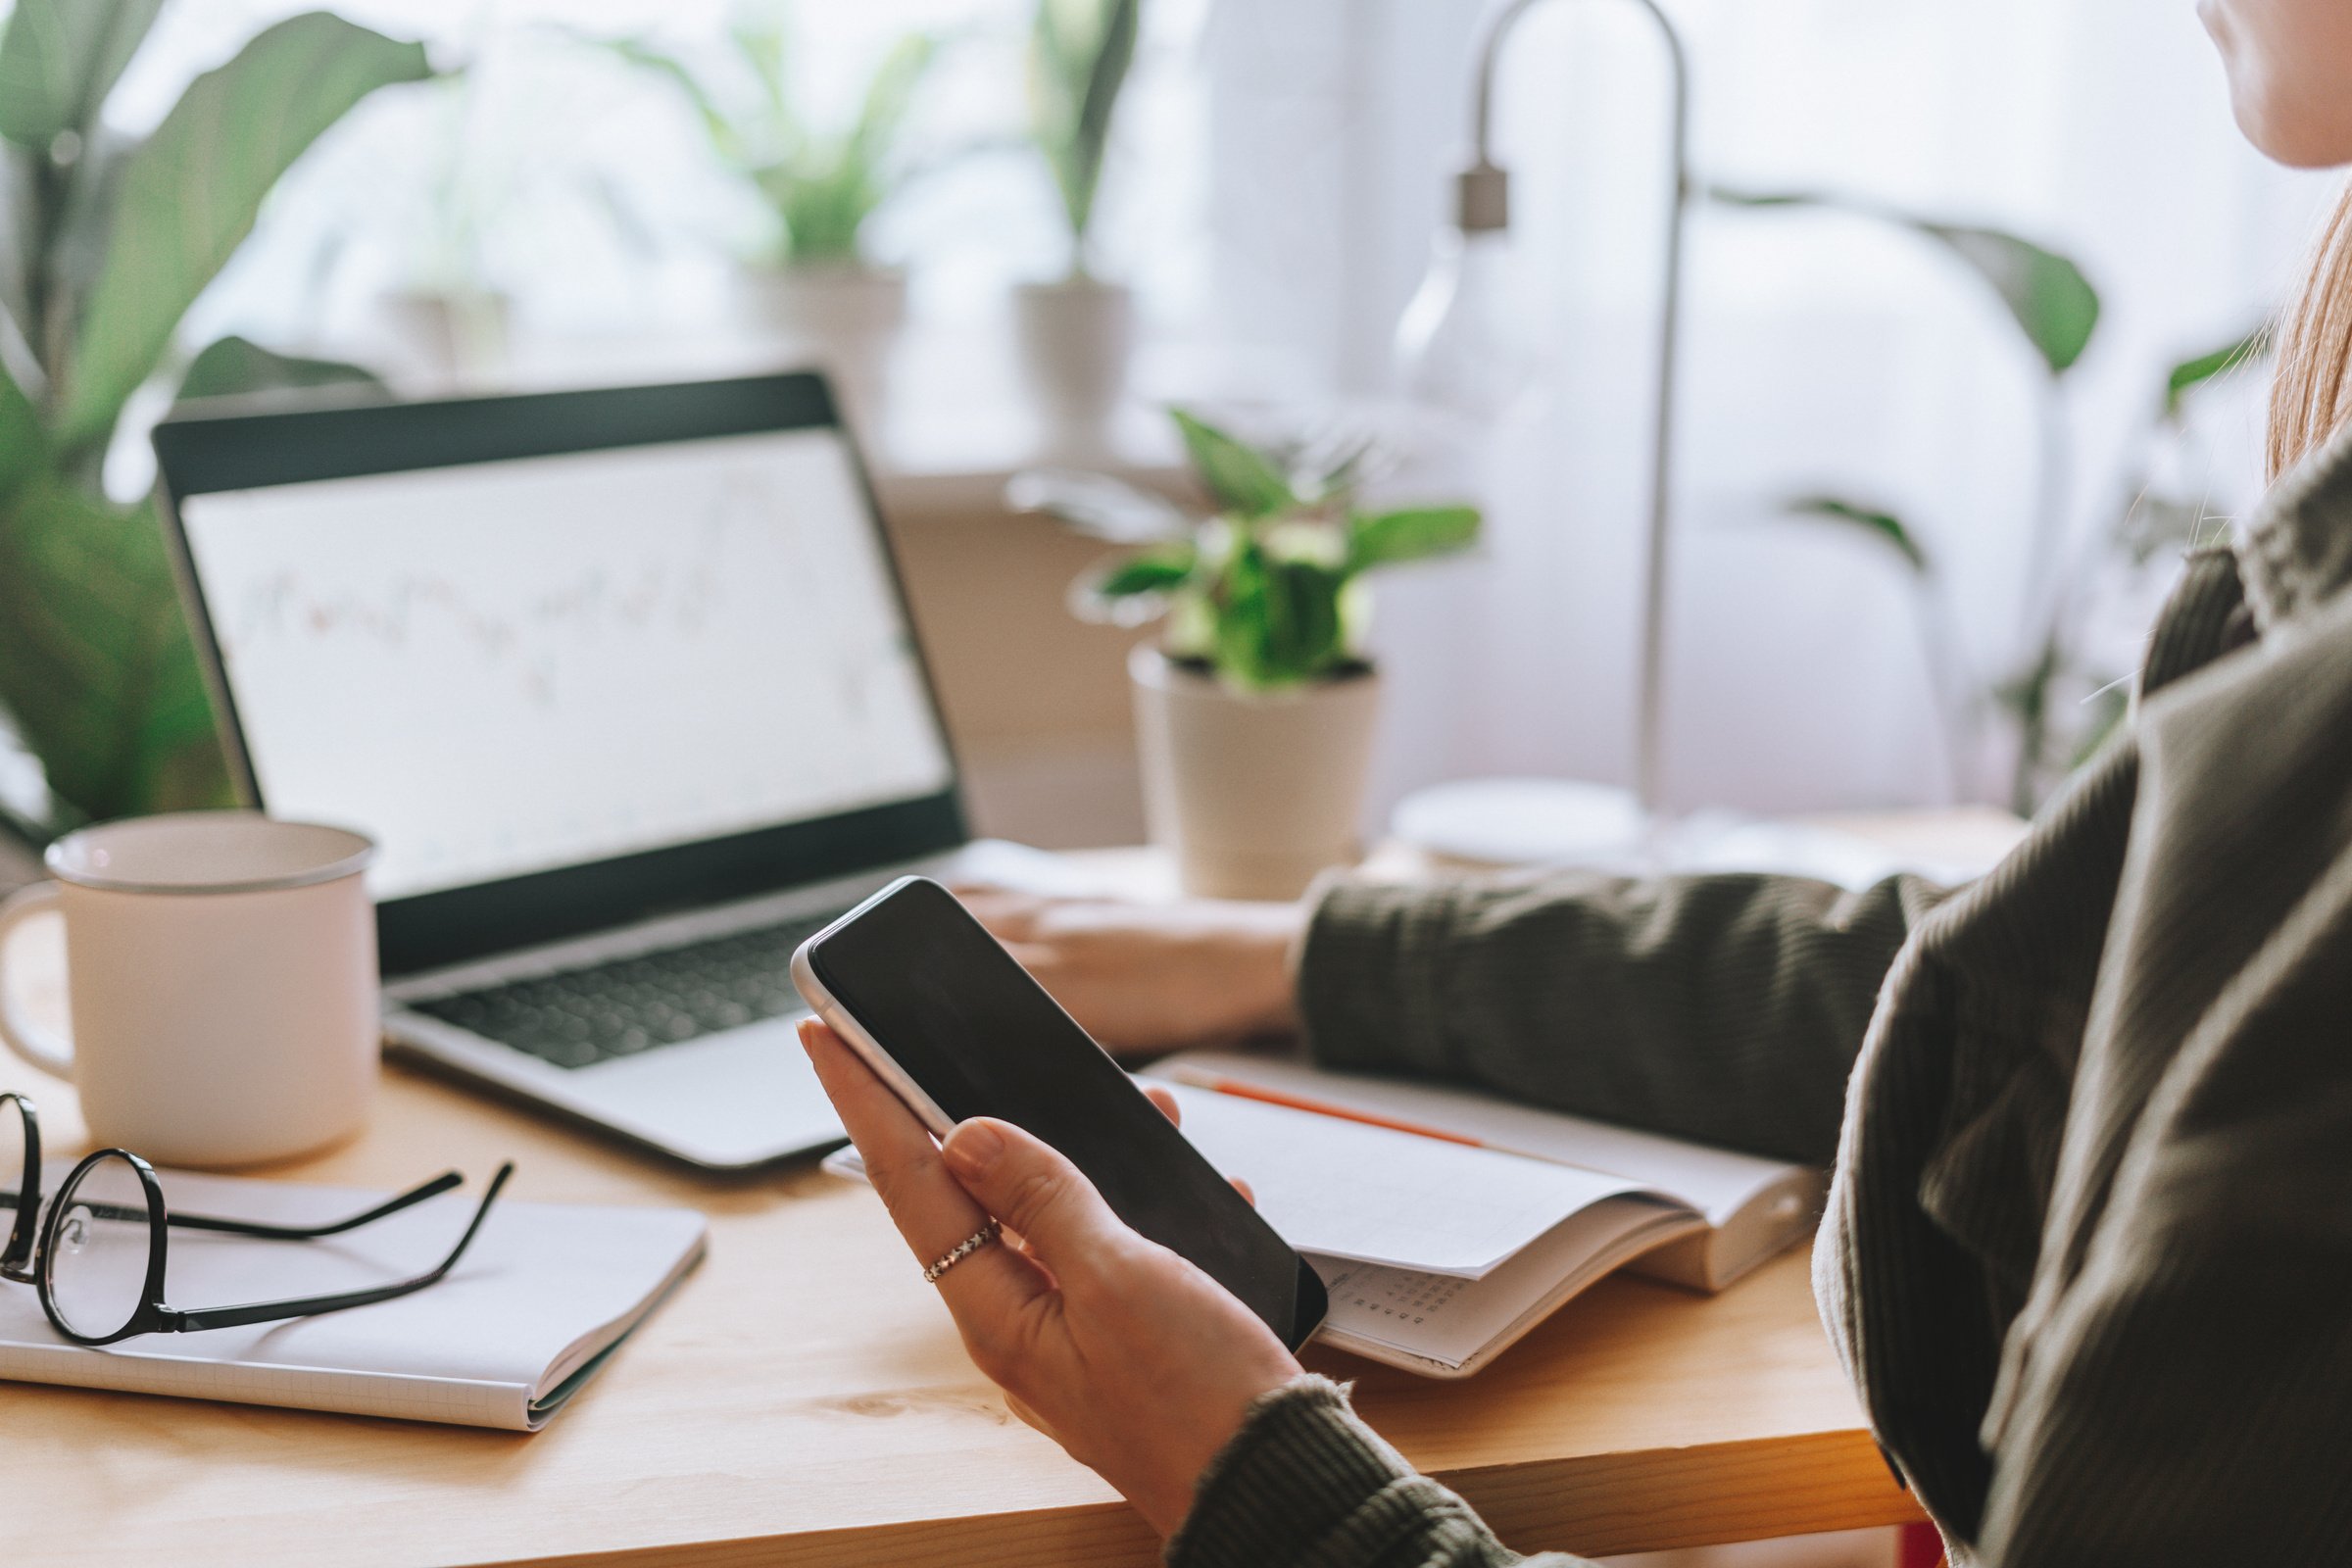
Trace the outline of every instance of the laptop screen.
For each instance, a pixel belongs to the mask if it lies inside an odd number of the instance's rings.
[[[259,796],[275,815],[350,823],[379,842],[371,882],[379,900],[409,899],[938,795],[955,781],[920,662],[854,459],[837,427],[813,426],[208,491],[179,498],[179,523]]]

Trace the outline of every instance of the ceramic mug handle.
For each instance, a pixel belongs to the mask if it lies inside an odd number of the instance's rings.
[[[30,1064],[44,1072],[70,1080],[74,1072],[71,1046],[56,1034],[32,1021],[10,995],[6,982],[5,956],[12,931],[30,917],[57,905],[61,895],[56,883],[39,883],[21,890],[0,905],[0,1041]]]

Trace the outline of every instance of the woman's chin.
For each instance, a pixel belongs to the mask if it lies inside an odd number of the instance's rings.
[[[2324,117],[2281,112],[2261,99],[2238,98],[2233,101],[2233,113],[2240,130],[2256,149],[2278,164],[2297,170],[2323,170],[2352,164],[2352,118],[2330,115]]]

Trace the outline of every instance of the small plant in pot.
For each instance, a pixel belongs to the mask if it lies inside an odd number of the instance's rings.
[[[910,33],[891,47],[867,80],[852,123],[831,132],[812,126],[803,113],[791,67],[794,47],[789,4],[773,1],[741,14],[729,30],[728,60],[701,66],[643,39],[621,39],[609,45],[625,60],[668,79],[690,103],[717,160],[755,193],[769,221],[769,237],[760,249],[742,258],[737,282],[748,312],[760,323],[813,351],[833,369],[854,406],[878,403],[887,351],[906,315],[906,277],[901,270],[875,265],[864,250],[868,220],[929,167],[910,154],[909,122],[918,91],[940,53],[936,38]]]
[[[1379,679],[1364,650],[1370,611],[1365,575],[1377,568],[1465,550],[1479,537],[1481,514],[1461,504],[1368,512],[1357,504],[1366,449],[1255,446],[1180,410],[1173,415],[1213,514],[1197,519],[1166,501],[1103,476],[1045,470],[1017,476],[1007,497],[1016,509],[1049,512],[1081,530],[1131,547],[1076,583],[1072,602],[1082,615],[1127,626],[1162,619],[1160,645],[1137,647],[1131,659],[1148,820],[1154,840],[1175,850],[1186,891],[1206,897],[1295,898],[1320,870],[1354,858],[1379,700]]]
[[[1094,219],[1115,111],[1134,59],[1140,25],[1140,0],[1038,0],[1029,47],[1030,135],[1053,179],[1069,235],[1070,270],[1058,280],[1021,284],[1015,292],[1015,314],[1024,373],[1054,450],[1082,453],[1106,447],[1108,425],[1126,389],[1135,337],[1133,298],[1126,286],[1100,277],[1095,270]]]

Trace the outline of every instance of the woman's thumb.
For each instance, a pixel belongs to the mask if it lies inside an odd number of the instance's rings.
[[[1038,1258],[1052,1268],[1083,1261],[1105,1242],[1115,1240],[1123,1228],[1090,1181],[1060,1153],[1016,1126],[991,1118],[975,1118],[959,1124],[943,1144],[944,1162],[974,1200],[1026,1242]]]

